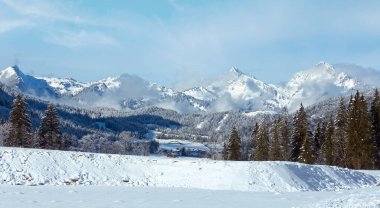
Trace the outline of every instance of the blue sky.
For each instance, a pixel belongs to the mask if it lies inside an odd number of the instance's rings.
[[[303,1],[291,0],[287,1],[203,0],[116,0],[112,1],[96,0],[66,1],[46,0],[0,0],[0,67],[4,68],[17,63],[25,72],[41,76],[72,77],[82,81],[90,81],[110,76],[116,76],[124,73],[135,74],[147,80],[182,89],[197,85],[214,78],[234,66],[269,83],[278,83],[288,80],[296,71],[307,69],[322,60],[331,63],[352,63],[380,70],[380,1]]]

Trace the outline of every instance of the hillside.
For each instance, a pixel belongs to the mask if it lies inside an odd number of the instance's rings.
[[[1,184],[16,185],[98,185],[106,186],[157,187],[196,188],[202,189],[265,192],[287,192],[310,191],[332,191],[368,187],[376,185],[377,181],[375,177],[361,172],[329,166],[307,165],[298,163],[282,162],[244,162],[220,161],[178,158],[173,159],[158,157],[147,157],[114,155],[40,150],[32,149],[0,148],[0,178]]]

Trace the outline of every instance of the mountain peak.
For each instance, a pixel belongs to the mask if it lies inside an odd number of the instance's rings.
[[[13,77],[22,76],[23,74],[17,65],[13,65],[15,66],[11,66],[4,69],[4,70],[0,72],[0,76],[4,78],[9,78]]]
[[[330,64],[324,61],[323,61],[319,62],[319,63],[315,65],[315,69],[317,69],[319,71],[325,71],[330,74],[334,74],[335,73],[335,69],[334,69],[333,65]]]
[[[5,70],[0,71],[0,82],[6,85],[11,86],[17,85],[25,76],[21,71],[17,65],[13,66],[11,66],[4,69]]]
[[[321,61],[312,68],[307,70],[296,73],[294,77],[289,81],[287,85],[293,86],[297,86],[298,89],[304,83],[308,83],[311,81],[315,81],[319,82],[323,80],[328,80],[335,79],[338,75],[333,66],[327,62]]]
[[[332,65],[325,61],[321,61],[315,65],[316,67],[321,66],[333,67],[332,66]]]
[[[236,67],[233,67],[229,69],[229,72],[234,73],[239,75],[243,73]]]

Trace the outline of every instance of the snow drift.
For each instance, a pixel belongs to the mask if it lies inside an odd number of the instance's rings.
[[[8,148],[2,147],[0,151],[0,183],[12,185],[89,185],[134,186],[170,187],[189,188],[195,188],[215,190],[226,190],[272,192],[320,191],[324,190],[329,191],[364,187],[376,185],[376,177],[361,172],[329,166],[309,165],[287,162],[246,162],[216,161],[205,159],[147,157],[73,152],[53,151],[30,149]]]

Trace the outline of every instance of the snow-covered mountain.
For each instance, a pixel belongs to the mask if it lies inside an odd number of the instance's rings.
[[[38,77],[38,78],[46,81],[48,85],[54,89],[55,91],[61,95],[71,95],[73,96],[77,94],[83,90],[84,88],[89,87],[89,84],[80,82],[74,79],[70,78],[63,78],[45,77]]]
[[[25,75],[18,67],[19,66],[10,66],[12,67],[7,67],[7,68],[0,72],[0,82],[6,86],[14,89],[19,91],[23,93],[31,94],[39,97],[43,97],[54,98],[58,96],[58,93],[48,84],[46,80],[37,78],[34,77],[29,75]]]
[[[205,100],[210,102],[211,110],[219,112],[221,111],[240,110],[249,111],[261,109],[267,109],[274,110],[283,106],[285,98],[276,86],[267,84],[257,79],[253,76],[246,75],[237,68],[233,67],[228,72],[224,74],[207,86],[203,87],[198,87],[187,90],[183,93],[197,98],[201,100]]]
[[[264,110],[276,111],[287,106],[291,111],[297,108],[301,102],[306,106],[310,105],[328,98],[346,95],[356,90],[366,91],[379,86],[378,81],[380,77],[380,73],[352,65],[340,65],[334,66],[324,62],[320,62],[310,69],[296,73],[292,79],[284,85],[278,85],[268,84],[242,72],[234,67],[223,74],[206,86],[198,86],[181,92],[155,83],[149,82],[133,75],[126,74],[116,77],[111,77],[88,83],[83,83],[70,78],[36,77],[24,74],[17,66],[9,67],[0,72],[0,82],[23,93],[64,103],[78,105],[82,107],[109,107],[119,109],[128,109],[132,110],[144,107],[155,106],[175,110],[182,113],[236,111],[251,111]],[[356,77],[364,70],[368,76]]]
[[[73,97],[84,105],[91,105],[95,107],[108,107],[128,109],[132,109],[132,110],[143,107],[152,106],[157,106],[172,109],[181,112],[195,112],[205,110],[204,102],[188,96],[181,92],[177,92],[172,89],[153,83],[144,80],[136,76],[127,74],[124,74],[118,77],[107,78],[90,84],[88,87],[82,88],[84,89]]]
[[[317,102],[333,97],[341,96],[352,92],[358,90],[363,90],[365,91],[377,86],[368,86],[363,83],[359,82],[356,78],[352,77],[345,72],[336,70],[334,66],[325,62],[320,62],[310,69],[296,73],[293,77],[282,89],[283,93],[287,97],[287,101],[286,105],[292,110],[297,107],[302,102],[306,107]]]
[[[375,80],[380,79],[380,73],[371,72],[375,70],[366,69],[368,74],[373,75],[359,78],[349,75],[352,74],[357,75],[364,69],[360,67],[350,65],[349,74],[345,72],[345,66],[339,65],[337,69],[332,65],[325,62],[320,62],[310,69],[296,73],[285,85],[274,85],[265,83],[252,76],[247,75],[235,68],[230,69],[229,72],[207,86],[193,88],[186,91],[184,93],[202,100],[206,100],[210,102],[211,110],[216,111],[241,110],[245,111],[266,110],[277,110],[286,107],[292,111],[298,108],[301,102],[306,106],[308,106],[328,98],[346,95],[357,90],[366,91],[379,86]]]

